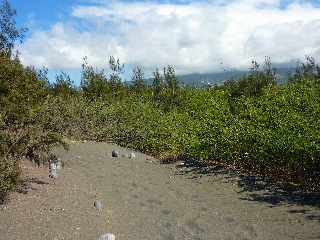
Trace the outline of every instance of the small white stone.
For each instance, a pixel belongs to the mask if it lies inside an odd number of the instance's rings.
[[[99,240],[115,240],[115,235],[110,233],[106,233],[108,234],[101,235],[98,239]]]
[[[129,155],[129,158],[132,159],[136,158],[136,157],[135,153],[131,152]]]

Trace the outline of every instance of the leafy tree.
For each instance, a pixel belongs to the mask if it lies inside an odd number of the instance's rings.
[[[161,100],[161,94],[163,89],[164,83],[163,77],[161,75],[158,68],[154,73],[153,71],[153,82],[152,86],[153,94],[154,101],[159,103]]]
[[[84,62],[82,65],[81,82],[81,88],[83,92],[88,99],[92,100],[100,98],[106,98],[110,91],[110,87],[108,83],[108,80],[105,73],[104,69],[100,70],[92,68],[94,67],[90,65],[89,66],[87,57],[83,58]]]
[[[171,108],[174,105],[178,104],[178,89],[179,91],[178,81],[176,76],[174,67],[170,65],[168,65],[166,69],[165,67],[163,70],[164,80],[166,87],[167,97],[166,95],[167,100],[167,104],[169,104]]]
[[[121,64],[119,59],[116,59],[112,56],[110,56],[109,61],[109,67],[111,71],[109,79],[109,82],[111,86],[111,92],[110,92],[113,98],[119,98],[123,97],[125,91],[124,90],[124,89],[121,76],[124,72],[124,64]]]
[[[124,65],[122,64],[120,64],[120,60],[118,59],[116,59],[112,56],[110,56],[109,61],[109,66],[111,70],[110,78],[110,82],[114,85],[121,85],[121,74],[123,73],[124,69]]]
[[[132,80],[134,89],[139,92],[143,91],[144,87],[145,89],[145,85],[144,81],[145,79],[144,77],[144,73],[142,67],[138,66],[137,66],[133,69],[133,73],[131,79]]]
[[[254,60],[252,62],[252,66],[251,66],[249,75],[244,77],[239,80],[230,80],[225,82],[225,86],[229,89],[230,93],[232,99],[238,98],[241,96],[256,97],[262,94],[264,88],[272,86],[276,84],[276,70],[272,66],[270,58],[266,57],[265,61],[262,67]]]
[[[2,4],[0,6],[0,51],[2,54],[6,54],[7,56],[11,56],[16,42],[18,41],[22,42],[26,29],[24,28],[18,28],[14,19],[16,15],[16,10],[12,8],[8,0],[3,0]]]
[[[57,130],[60,126],[54,125],[54,116],[48,106],[51,102],[49,98],[50,91],[47,75],[48,70],[45,68],[39,70],[32,67],[26,67],[22,65],[17,54],[13,56],[14,47],[17,40],[22,40],[23,34],[23,30],[17,28],[13,18],[16,14],[15,10],[11,8],[8,1],[4,1],[0,8],[0,107],[0,192],[0,203],[6,192],[17,184],[20,173],[19,162],[23,156],[39,164],[47,160],[52,147],[60,144],[64,145],[61,134]]]
[[[297,83],[302,82],[306,80],[308,80],[312,82],[316,82],[320,81],[320,67],[316,62],[314,58],[310,56],[306,56],[306,61],[303,63],[299,63],[296,69],[296,71],[294,75],[290,78],[289,79],[289,83],[294,84],[292,83]]]
[[[5,123],[10,124],[21,123],[30,118],[30,113],[42,104],[44,100],[49,93],[48,85],[47,73],[46,69],[37,70],[32,67],[24,67],[19,61],[10,59],[6,56],[2,56],[0,59],[0,81],[2,88],[0,95],[0,101],[3,108],[1,109],[5,117]]]
[[[56,95],[60,95],[64,97],[66,97],[70,96],[75,93],[76,90],[75,89],[73,85],[73,82],[68,74],[64,72],[59,73],[61,74],[56,75],[56,80],[54,84],[53,85],[53,93]]]

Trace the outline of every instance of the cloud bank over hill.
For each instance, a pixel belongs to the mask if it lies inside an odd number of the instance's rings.
[[[101,1],[74,6],[67,21],[56,22],[48,30],[33,30],[32,34],[20,48],[22,63],[58,69],[75,69],[80,67],[84,56],[88,56],[89,62],[99,67],[106,67],[108,56],[113,55],[120,58],[122,62],[132,65],[140,64],[149,69],[153,69],[168,64],[174,64],[180,73],[220,71],[224,68],[242,68],[247,67],[251,59],[263,60],[265,56],[270,56],[273,62],[286,62],[298,58],[303,59],[305,55],[320,57],[320,8],[306,1],[290,1],[285,4],[279,0],[195,1],[168,1],[164,2],[146,1]]]

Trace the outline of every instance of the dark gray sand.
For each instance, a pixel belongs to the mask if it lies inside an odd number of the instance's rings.
[[[232,239],[236,240],[253,239],[320,239],[320,211],[315,206],[319,201],[318,197],[310,196],[311,201],[300,196],[288,196],[280,192],[276,194],[263,190],[249,188],[250,184],[237,176],[231,177],[226,174],[210,174],[202,175],[174,165],[160,165],[158,161],[137,152],[136,158],[132,160],[124,156],[117,158],[111,158],[112,149],[119,150],[121,156],[131,152],[107,143],[73,143],[69,152],[60,151],[58,155],[66,164],[56,182],[48,178],[47,169],[30,167],[30,164],[24,164],[24,171],[29,179],[21,193],[12,193],[7,205],[0,205],[0,240],[73,239],[94,240],[104,233],[114,233],[117,240],[169,240]],[[96,199],[101,201],[103,205],[101,212],[93,206]]]

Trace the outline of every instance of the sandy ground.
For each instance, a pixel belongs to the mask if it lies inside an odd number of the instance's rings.
[[[67,239],[97,239],[102,233],[114,233],[117,240],[168,240],[233,239],[237,240],[252,239],[320,239],[320,210],[314,206],[320,204],[319,195],[306,195],[288,194],[279,190],[269,189],[267,185],[256,180],[239,176],[231,176],[216,169],[178,168],[174,165],[164,165],[153,159],[139,153],[133,161],[127,157],[111,158],[111,149],[117,149],[124,155],[130,153],[129,151],[107,143],[73,143],[69,152],[59,151],[58,155],[66,163],[55,183],[48,176],[47,168],[35,168],[25,163],[24,170],[27,180],[26,185],[21,193],[13,193],[6,205],[0,206],[0,240],[50,239],[54,240]],[[97,210],[93,204],[95,200],[101,200],[103,204],[102,211]]]

